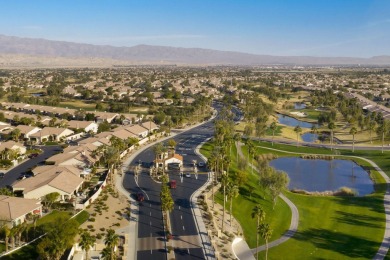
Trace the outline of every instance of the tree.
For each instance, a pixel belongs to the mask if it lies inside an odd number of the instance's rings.
[[[16,128],[12,130],[10,134],[11,134],[12,139],[16,142],[19,141],[20,135],[21,137],[21,133],[20,129]]]
[[[9,229],[8,225],[4,225],[3,230],[5,238],[5,248],[6,252],[8,252],[9,246],[9,239],[11,232],[10,227]]]
[[[384,144],[385,136],[388,134],[389,130],[389,124],[387,120],[383,119],[382,122],[382,123],[379,127],[378,125],[377,131],[381,134],[382,138],[382,154],[384,151]]]
[[[222,227],[222,232],[224,232],[225,213],[226,205],[226,191],[229,184],[228,174],[222,174],[221,179],[221,184],[223,191],[223,210]]]
[[[46,235],[37,246],[37,251],[41,259],[48,260],[59,260],[64,253],[66,249],[71,247],[73,245],[75,236],[77,235],[79,223],[75,219],[71,219],[63,217],[59,217],[55,222],[48,223],[45,227]]]
[[[268,185],[267,185],[273,200],[273,209],[275,206],[277,197],[278,197],[283,189],[286,188],[289,182],[289,178],[287,174],[285,172],[273,170],[275,169],[271,167],[268,167],[271,173],[268,180]]]
[[[108,229],[106,234],[105,237],[105,242],[106,248],[108,248],[109,249],[111,258],[107,258],[107,259],[114,260],[116,259],[116,256],[114,252],[115,247],[118,245],[119,241],[119,237],[115,232],[113,229]]]
[[[276,122],[272,122],[270,125],[270,127],[269,127],[272,132],[272,147],[274,143],[274,141],[275,131],[277,130],[277,126]]]
[[[370,137],[370,143],[372,143],[372,131],[375,130],[376,126],[376,124],[375,120],[370,120],[368,126],[369,133]]]
[[[256,230],[258,230],[261,222],[265,219],[265,212],[261,206],[262,205],[258,204],[252,210],[251,216],[252,218],[256,218],[257,222]],[[256,259],[258,259],[258,246],[259,234],[260,233],[256,232]]]
[[[86,260],[88,260],[88,255],[89,251],[93,246],[96,241],[96,238],[93,236],[87,231],[82,231],[79,241],[79,245],[86,253]]]
[[[302,134],[302,128],[298,125],[294,128],[294,132],[296,132],[297,136],[297,148],[299,144],[299,136],[301,132]]]
[[[268,223],[262,223],[258,228],[257,230],[261,237],[265,240],[266,244],[266,260],[268,259],[268,242],[272,235],[272,230],[269,225]]]
[[[108,131],[112,128],[110,127],[111,125],[105,120],[99,124],[98,127],[98,133],[104,132],[107,131]]]
[[[318,134],[318,129],[317,125],[313,124],[311,128],[311,133],[314,134]],[[314,143],[314,139],[313,137],[313,141]]]
[[[352,152],[354,152],[354,147],[355,139],[355,135],[357,132],[357,131],[356,127],[353,126],[350,130],[350,132],[349,132],[353,137],[353,138]]]
[[[233,206],[233,198],[237,197],[239,194],[239,190],[237,185],[230,183],[228,186],[227,190],[228,196],[230,199],[230,227],[232,224]]]
[[[253,163],[254,147],[253,142],[248,138],[246,141],[246,143],[248,151],[248,160],[251,164],[251,172],[253,175]],[[249,158],[250,157],[253,159],[249,160]]]
[[[331,121],[328,125],[328,129],[330,130],[331,134],[330,142],[331,144],[331,150],[333,150],[333,144],[334,134],[335,124],[332,122]]]
[[[50,209],[53,203],[57,201],[59,199],[60,195],[58,192],[53,192],[51,193],[50,193],[44,196],[43,201],[48,208]]]
[[[175,148],[177,144],[175,140],[173,139],[169,139],[168,142],[168,146],[171,147],[169,148],[173,150],[174,153],[175,149]]]
[[[241,135],[238,133],[236,133],[233,138],[236,144],[236,161],[238,164],[238,149],[240,148],[238,148],[240,140],[241,140]]]

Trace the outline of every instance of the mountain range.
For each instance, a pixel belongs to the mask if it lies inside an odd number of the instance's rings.
[[[161,46],[143,45],[139,45],[131,47],[117,47],[105,45],[97,45],[40,39],[30,38],[23,38],[11,36],[0,35],[0,67],[15,66],[73,66],[94,66],[117,65],[163,64],[190,65],[360,65],[375,65],[386,66],[390,65],[390,56],[385,55],[368,58],[344,57],[324,57],[302,56],[282,56],[260,55],[246,53],[227,51],[222,51],[198,48],[184,48]]]

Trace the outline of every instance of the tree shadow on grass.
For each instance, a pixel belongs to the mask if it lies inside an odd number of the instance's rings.
[[[339,196],[341,197],[337,197],[337,203],[350,207],[350,206],[357,207],[366,208],[374,212],[383,213],[385,212],[384,209],[383,197],[379,196],[361,197],[347,197]]]
[[[293,239],[306,242],[307,241],[313,244],[315,247],[332,251],[342,254],[349,257],[360,257],[370,259],[374,256],[377,250],[380,245],[380,243],[369,240],[356,236],[345,234],[340,233],[328,230],[319,228],[313,228],[304,231],[298,232],[294,235]]]
[[[240,195],[244,197],[248,200],[254,203],[258,203],[260,199],[261,200],[265,200],[265,198],[258,194],[257,190],[256,192],[256,187],[249,185],[250,186],[240,187],[239,190]]]
[[[385,220],[382,218],[369,216],[339,211],[335,211],[338,215],[338,217],[334,217],[335,220],[341,223],[352,225],[368,227],[373,228],[382,228],[382,226],[374,223],[373,222],[382,222]]]

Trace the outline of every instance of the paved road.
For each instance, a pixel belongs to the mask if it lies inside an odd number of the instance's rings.
[[[3,178],[0,178],[0,188],[2,188],[12,184],[15,183],[20,176],[34,167],[44,163],[45,160],[53,155],[62,151],[62,148],[59,146],[42,146],[38,148],[43,149],[43,153],[39,155],[35,158],[29,159],[8,171]]]
[[[198,168],[199,172],[196,178],[193,172],[190,177],[180,176],[178,172],[169,172],[170,178],[177,180],[177,188],[172,190],[172,196],[175,204],[170,216],[173,239],[174,252],[176,259],[205,259],[194,217],[192,213],[190,201],[191,195],[207,181],[208,176],[205,169]],[[140,174],[137,184],[131,171],[128,172],[124,178],[123,186],[133,194],[142,191],[146,194],[146,198],[140,207],[139,217],[137,259],[165,259],[166,255],[164,250],[165,246],[163,236],[163,227],[159,193],[161,189],[161,185],[153,181],[149,176],[148,169],[146,169]],[[213,136],[214,130],[214,122],[211,121],[204,124],[177,135],[173,138],[177,143],[176,152],[182,155],[184,160],[184,173],[192,172],[193,160],[200,162],[202,160],[194,151],[197,146],[204,141]],[[137,155],[130,164],[130,169],[140,162],[151,162],[154,158],[154,154],[151,146]],[[233,107],[233,112],[237,113],[236,120],[241,116],[237,109]],[[214,104],[218,110],[222,107],[218,104]]]

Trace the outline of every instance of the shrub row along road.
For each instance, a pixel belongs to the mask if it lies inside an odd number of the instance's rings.
[[[144,169],[136,181],[132,171],[129,171],[124,178],[123,186],[133,194],[140,192],[145,192],[145,200],[140,203],[139,211],[137,259],[166,259],[163,224],[161,211],[160,196],[161,185],[168,185],[157,183],[150,178],[149,173],[149,169]],[[170,216],[174,250],[176,259],[205,259],[199,234],[191,208],[190,196],[207,181],[208,176],[205,169],[199,168],[199,173],[196,179],[193,173],[188,178],[184,175],[181,179],[178,172],[169,173],[170,180],[176,180],[177,188],[171,190],[174,203],[174,209],[171,213]],[[176,152],[182,155],[184,160],[184,173],[192,172],[193,161],[201,162],[202,160],[194,151],[199,144],[212,137],[214,133],[214,121],[211,121],[177,135],[173,138],[177,143]],[[152,162],[155,156],[153,152],[153,148],[149,147],[137,155],[132,161],[129,166],[130,169],[134,168],[140,162]],[[218,110],[222,107],[219,105],[214,106]],[[239,111],[233,111],[237,114]]]

